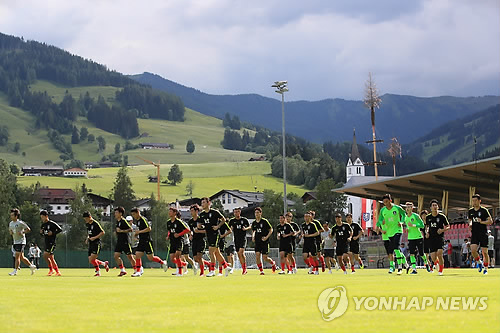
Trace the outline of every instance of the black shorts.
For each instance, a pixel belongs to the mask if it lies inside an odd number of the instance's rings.
[[[317,251],[316,242],[314,241],[304,241],[303,249],[302,253],[308,253],[312,256],[316,256],[317,255]]]
[[[99,241],[95,242],[89,242],[88,247],[88,256],[90,256],[93,254],[98,255],[100,251],[101,245]]]
[[[224,250],[224,254],[227,256],[233,255],[235,251],[235,246],[233,245],[228,245],[230,246],[226,246]]]
[[[135,249],[134,253],[137,252],[144,252],[149,255],[154,253],[152,243],[151,241],[139,241],[139,242],[136,248]]]
[[[174,240],[170,240],[170,243],[169,254],[173,254],[179,251],[182,253],[184,247],[182,241],[179,239]]]
[[[25,244],[15,244],[13,245],[15,252],[24,252]]]
[[[220,235],[217,233],[213,234],[215,233],[208,234],[208,233],[206,234],[207,238],[208,247],[218,247],[219,245],[220,239]]]
[[[224,251],[225,245],[225,240],[223,239],[219,239],[218,247],[221,253],[225,252]]]
[[[235,250],[238,251],[241,249],[245,249],[247,244],[246,238],[239,240],[235,238]]]
[[[292,253],[295,253],[296,249],[296,238],[294,237],[292,237],[291,240]]]
[[[423,240],[424,253],[430,254],[428,253],[432,252],[430,250],[430,239],[424,237]]]
[[[321,246],[322,240],[320,239],[316,239],[316,246],[318,254],[320,251],[321,253]]]
[[[424,249],[423,238],[418,239],[408,240],[409,251],[411,255],[418,255],[416,254],[424,255]]]
[[[349,245],[349,252],[352,252],[354,254],[358,254],[358,256],[360,252],[360,248],[359,241],[355,240],[357,241],[351,241]]]
[[[339,257],[343,256],[343,254],[347,254],[349,251],[349,243],[345,242],[347,243],[337,243],[336,250],[336,255]]]
[[[430,252],[436,252],[441,249],[443,251],[444,239],[445,238],[437,236],[439,237],[437,237],[429,238],[430,246],[429,244],[430,250]]]
[[[390,240],[393,251],[400,248],[401,240],[402,233],[397,233],[388,239]]]
[[[290,241],[286,242],[280,242],[279,247],[279,252],[285,252],[285,255],[293,253],[292,252],[292,246]]]
[[[488,250],[488,254],[490,261],[491,264],[491,260],[494,259],[495,255],[495,251],[493,250]]]
[[[114,252],[123,253],[124,253],[127,255],[131,255],[132,253],[132,249],[129,243],[127,242],[117,242],[115,246]]]
[[[470,243],[473,244],[477,245],[482,248],[487,248],[488,246],[488,236],[486,232],[482,233],[472,233]]]
[[[334,258],[335,256],[335,249],[324,249],[323,252],[325,257],[327,257]]]
[[[386,251],[386,254],[389,255],[393,253],[393,250],[390,240],[384,240],[383,243],[384,243],[384,247]]]
[[[54,242],[48,242],[50,243],[45,243],[45,247],[44,251],[50,254],[53,254],[56,246],[56,243]]]
[[[189,244],[185,244],[184,242],[183,246],[182,255],[189,255],[189,248],[190,248]]]
[[[203,254],[205,252],[206,246],[205,239],[203,238],[201,239],[193,239],[192,246],[192,255],[195,256],[199,254]]]
[[[267,241],[259,241],[255,242],[255,252],[259,252],[262,254],[266,254],[266,256],[269,252],[269,242]]]

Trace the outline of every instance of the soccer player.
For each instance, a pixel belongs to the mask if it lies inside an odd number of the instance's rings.
[[[478,270],[480,273],[484,269],[483,274],[487,274],[489,260],[488,247],[488,240],[487,225],[491,225],[493,221],[488,210],[481,205],[481,198],[479,194],[474,194],[472,197],[472,207],[469,209],[468,214],[469,226],[471,230],[471,250],[473,258],[476,259]],[[484,264],[480,259],[478,251],[478,248],[481,248],[483,256]]]
[[[191,266],[193,270],[193,274],[196,275],[197,273],[197,268],[193,259],[189,256],[190,240],[191,231],[190,229],[189,233],[185,234],[182,239],[183,244],[183,248],[181,256],[182,261],[187,264],[183,266],[184,270],[184,274],[188,274],[187,265],[188,262]]]
[[[190,233],[189,227],[179,218],[180,214],[178,210],[174,207],[169,207],[169,216],[170,220],[166,222],[168,231],[167,237],[170,241],[170,247],[169,251],[170,259],[177,267],[177,271],[176,276],[183,276],[183,266],[187,263],[183,263],[181,257],[183,249],[183,236]]]
[[[443,275],[444,263],[443,252],[444,236],[444,232],[449,229],[449,223],[446,216],[438,211],[439,207],[437,199],[430,200],[431,213],[426,216],[426,220],[425,222],[428,229],[426,233],[426,238],[428,238],[430,243],[431,259],[434,264],[438,258],[439,262],[439,275]]]
[[[56,245],[56,237],[63,229],[55,222],[50,220],[48,214],[47,210],[42,210],[40,213],[40,217],[42,222],[40,234],[44,235],[45,241],[45,247],[43,256],[47,263],[49,267],[48,277],[55,273],[55,276],[61,276],[59,269],[54,257],[54,252]]]
[[[291,237],[294,233],[292,227],[286,221],[285,216],[280,215],[279,220],[280,224],[277,228],[277,238],[279,241],[279,247],[280,259],[281,271],[277,274],[286,274],[285,267],[287,264],[287,256],[292,252]],[[288,270],[291,274],[292,269],[290,264],[288,264]]]
[[[330,274],[332,274],[332,263],[338,270],[338,266],[337,263],[335,259],[335,244],[334,246],[335,241],[333,237],[331,235],[331,229],[330,231],[328,222],[324,222],[326,223],[323,223],[323,230],[324,230],[321,234],[321,236],[323,240],[323,245],[324,247],[323,252],[325,257],[325,261]]]
[[[198,228],[199,224],[202,227],[201,221],[198,214],[200,209],[197,204],[190,205],[190,213],[192,218],[188,221],[188,225],[191,230],[191,234],[190,238],[192,246],[192,252],[193,258],[197,264],[195,264],[195,267],[200,269],[200,276],[204,276],[204,261],[202,257],[206,247],[205,236],[205,230]]]
[[[292,237],[291,235],[292,254],[291,252],[288,256],[288,262],[289,260],[291,267],[292,265],[292,273],[295,274],[297,273],[296,262],[295,258],[296,246],[296,240],[298,235],[300,235],[301,231],[301,230],[298,224],[292,220],[294,215],[290,212],[286,212],[286,222],[290,224],[290,225],[294,231],[294,235]]]
[[[273,228],[268,220],[262,217],[262,210],[260,207],[256,207],[254,211],[255,216],[255,220],[252,224],[252,228],[253,232],[252,236],[252,240],[255,244],[255,249],[256,259],[257,265],[260,271],[260,275],[264,275],[263,266],[261,258],[262,254],[262,259],[272,265],[272,272],[274,273],[276,270],[276,264],[272,259],[268,257],[269,249],[269,239],[273,232]]]
[[[245,217],[241,217],[241,208],[238,207],[233,210],[234,217],[229,221],[229,225],[233,231],[235,248],[242,267],[242,276],[247,274],[245,251],[247,241],[246,236],[247,231],[251,229],[250,223]]]
[[[361,269],[363,269],[364,265],[362,260],[359,255],[360,253],[360,248],[359,239],[364,233],[363,229],[359,225],[358,223],[353,223],[352,214],[348,213],[346,215],[346,221],[351,227],[353,233],[351,241],[349,245],[349,250],[348,254],[350,258],[351,264],[351,268],[352,272],[355,272],[354,268],[355,260],[357,260]]]
[[[304,221],[305,221],[302,225],[302,234],[304,238],[303,249],[303,256],[304,262],[308,265],[310,269],[308,273],[318,275],[319,273],[318,266],[319,268],[319,263],[317,259],[317,245],[316,238],[319,233],[315,223],[313,222],[311,212],[306,212],[304,215]]]
[[[424,250],[424,255],[428,264],[426,266],[427,271],[433,273],[433,264],[429,262],[431,259],[430,252],[430,241],[425,237],[423,238]],[[422,220],[424,223],[424,236],[426,233],[428,228],[425,225],[426,218],[429,213],[427,210],[423,210],[422,212],[421,210],[420,216]]]
[[[20,268],[20,263],[21,261],[30,267],[31,275],[33,275],[37,267],[31,263],[24,255],[24,248],[26,244],[26,239],[25,234],[30,232],[31,230],[28,225],[24,222],[20,220],[20,213],[19,209],[11,209],[10,214],[9,232],[13,239],[13,245],[15,262],[14,269],[9,275],[16,276],[17,272]]]
[[[349,245],[352,239],[353,231],[349,224],[342,222],[342,216],[340,213],[336,213],[335,218],[335,224],[331,230],[331,235],[335,236],[336,242],[336,249],[337,261],[344,273],[347,274],[346,267],[346,263],[349,263],[349,254],[348,256],[349,249]],[[355,265],[351,264],[351,268]],[[356,272],[353,269],[352,273]]]
[[[130,215],[129,215],[125,217],[125,219],[130,225],[132,229],[132,232],[127,233],[128,240],[132,251],[132,255],[136,258],[136,253],[137,247],[139,243],[139,237],[135,233],[138,229],[136,222],[132,216]],[[139,271],[142,276],[143,271],[143,267],[141,265]],[[136,267],[134,267],[135,271]]]
[[[156,256],[154,254],[151,236],[150,235],[151,230],[152,230],[151,226],[145,217],[142,216],[138,208],[135,207],[131,209],[131,214],[138,229],[134,232],[134,236],[140,238],[135,252],[136,266],[142,267],[142,258],[145,252],[148,260],[160,263],[165,272],[168,267],[167,262]],[[140,276],[144,273],[140,271]]]
[[[311,210],[310,212],[312,217],[312,222],[315,223],[319,233],[316,239],[317,255],[321,264],[322,270],[323,273],[325,270],[325,262],[321,250],[322,241],[321,234],[324,230],[322,225],[319,221],[315,219],[315,211]]]
[[[199,228],[204,228],[206,234],[209,251],[210,261],[209,272],[206,277],[211,277],[215,275],[215,264],[216,258],[225,271],[225,276],[229,275],[230,268],[228,264],[222,256],[218,247],[220,239],[220,236],[218,230],[226,221],[225,217],[217,210],[211,208],[210,198],[204,197],[201,202],[203,211],[200,214],[200,219]]]
[[[416,255],[418,254],[423,257],[424,262],[427,268],[429,266],[427,260],[425,256],[424,251],[423,237],[421,229],[425,227],[423,221],[418,214],[414,213],[413,210],[414,206],[412,202],[406,202],[406,214],[404,218],[404,221],[407,227],[408,233],[408,240],[410,256],[410,259],[412,270],[411,274],[417,274],[416,265]],[[409,270],[410,266],[407,266],[407,275]]]
[[[231,229],[227,223],[226,222],[222,224],[222,225],[218,230],[220,235],[219,248],[222,257],[222,253],[225,253],[226,245],[226,237],[232,232]],[[223,266],[219,264],[219,272],[218,276],[222,276],[222,274]],[[230,268],[229,272],[231,272],[232,266],[229,266]],[[228,259],[228,265],[230,261]],[[228,243],[229,245],[229,241],[228,239]],[[234,244],[233,247],[234,249]]]
[[[380,210],[378,222],[380,223],[384,222],[388,225],[386,230],[388,235],[391,247],[394,252],[390,257],[390,273],[394,272],[394,255],[395,255],[398,268],[398,275],[402,274],[402,269],[406,261],[404,256],[399,249],[399,246],[401,242],[403,220],[406,213],[400,206],[392,204],[391,194],[385,194],[383,197],[383,201],[384,207]]]
[[[231,268],[230,270],[230,274],[233,274],[234,270],[235,261],[234,260],[235,249],[234,234],[231,227],[230,228],[229,223],[226,224],[229,226],[229,232],[230,233],[225,236],[225,243],[224,254],[226,255],[227,261]]]
[[[88,257],[89,263],[93,265],[95,269],[95,276],[97,277],[101,276],[100,271],[100,266],[103,266],[108,273],[109,269],[109,265],[108,261],[101,261],[97,259],[100,251],[101,245],[101,238],[105,233],[99,222],[93,219],[90,212],[87,211],[83,213],[83,218],[87,226],[88,235],[85,241],[86,244],[88,244]]]
[[[117,240],[114,251],[114,258],[120,269],[119,277],[123,276],[127,274],[122,260],[120,256],[122,252],[126,255],[135,271],[135,272],[131,275],[135,277],[140,276],[140,267],[141,266],[137,267],[135,258],[132,252],[131,245],[129,241],[128,234],[133,231],[131,224],[122,216],[125,214],[125,209],[122,207],[116,207],[114,210],[114,216],[116,221],[115,230],[117,236]]]

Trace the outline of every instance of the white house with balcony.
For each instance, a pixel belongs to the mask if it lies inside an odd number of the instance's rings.
[[[87,178],[88,176],[88,171],[84,169],[76,168],[72,168],[70,169],[64,170],[63,175],[65,177],[83,177]]]

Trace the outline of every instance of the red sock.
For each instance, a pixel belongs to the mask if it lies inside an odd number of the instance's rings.
[[[180,261],[182,266],[187,266],[187,262],[183,261],[179,259],[179,261]]]
[[[224,260],[222,264],[222,268],[226,269],[229,265],[228,264],[225,260]]]
[[[59,272],[58,266],[57,263],[56,264],[54,260],[53,264],[54,270],[57,272]]]
[[[96,272],[99,271],[99,264],[97,263],[97,259],[96,261],[95,259],[91,261],[91,263],[94,267]]]
[[[475,261],[478,262],[480,261],[480,257],[478,256],[479,257],[475,258]]]
[[[204,266],[203,263],[200,267],[200,276],[204,275]]]
[[[310,262],[311,258],[310,257],[305,259],[305,262],[309,268],[310,267],[313,266],[311,264],[311,260]]]
[[[209,265],[210,268],[210,271],[215,271],[215,263],[210,263],[210,267]]]
[[[219,273],[222,274],[223,266],[219,265]]]
[[[247,267],[246,269],[246,263],[243,263],[242,266],[242,270],[245,271],[246,271]]]
[[[439,272],[443,272],[444,266],[445,265],[439,265]]]
[[[262,264],[258,264],[258,267],[261,272],[263,271],[263,267]]]
[[[154,256],[153,259],[153,261],[161,264],[163,263],[163,260],[157,256]]]
[[[287,266],[289,272],[290,271],[292,270],[292,266],[290,265]]]
[[[281,263],[281,268],[283,272],[285,269],[285,263]]]
[[[351,265],[351,269],[353,273],[355,270],[354,265]]]
[[[484,267],[485,269],[488,268],[488,262],[484,262]]]
[[[345,266],[346,265],[342,264],[341,268],[345,273],[346,269]]]
[[[322,268],[326,267],[325,266],[325,263],[323,255],[322,254],[319,258],[319,259],[321,263]]]
[[[203,259],[203,265],[208,266],[206,267],[210,267],[211,263],[210,261],[207,261]]]
[[[52,263],[49,259],[48,267],[49,265],[49,272],[52,271],[53,271]]]
[[[95,261],[99,267],[100,265],[104,266],[106,264],[104,262],[97,259],[95,259]]]
[[[120,264],[119,267],[120,269],[124,269],[124,268],[123,264]]]
[[[136,259],[136,267],[139,267],[139,270],[142,265],[142,259]]]

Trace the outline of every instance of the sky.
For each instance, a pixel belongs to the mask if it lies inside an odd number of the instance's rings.
[[[125,74],[151,72],[184,85],[212,94],[232,94],[255,93],[269,97],[278,98],[271,85],[276,80],[287,80],[290,91],[286,95],[286,100],[319,100],[329,98],[362,100],[364,87],[370,71],[381,94],[390,93],[427,97],[444,95],[465,96],[500,95],[500,1],[496,0],[347,0],[324,1],[230,0],[150,0],[146,1],[30,0],[16,1],[0,0],[0,32],[50,44],[95,61]]]

